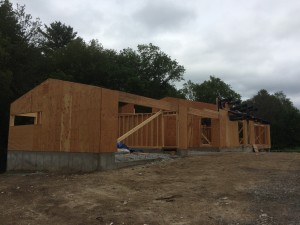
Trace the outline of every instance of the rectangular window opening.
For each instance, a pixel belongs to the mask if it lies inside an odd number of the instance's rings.
[[[30,125],[34,125],[41,124],[41,112],[36,112],[38,113],[29,113],[21,114],[11,115],[10,126],[15,126]]]

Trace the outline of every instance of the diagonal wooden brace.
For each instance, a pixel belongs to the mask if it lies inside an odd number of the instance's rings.
[[[117,139],[117,143],[118,142],[122,141],[135,132],[156,118],[164,112],[161,110],[159,111],[141,123],[127,132]]]

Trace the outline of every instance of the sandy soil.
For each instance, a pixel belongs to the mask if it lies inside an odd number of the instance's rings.
[[[149,164],[141,166],[84,174],[30,173],[8,173],[0,175],[0,225],[45,225],[93,225],[106,224],[110,225],[127,224],[153,225],[158,224],[196,224],[278,224],[291,225],[300,224],[300,154],[294,153],[212,153]]]

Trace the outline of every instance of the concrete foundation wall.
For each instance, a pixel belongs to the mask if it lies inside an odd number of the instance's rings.
[[[42,170],[51,171],[95,171],[99,170],[112,169],[116,168],[115,162],[115,158],[114,153],[81,153],[59,152],[38,152],[12,151],[8,151],[7,166],[7,171],[16,170],[29,170],[38,171]]]
[[[240,147],[223,148],[220,148],[220,152],[253,152],[253,150],[252,146],[242,146]]]
[[[241,147],[220,148],[216,147],[198,148],[192,148],[188,150],[188,155],[194,155],[206,153],[211,152],[245,152],[253,152],[253,148],[250,146],[239,146]]]

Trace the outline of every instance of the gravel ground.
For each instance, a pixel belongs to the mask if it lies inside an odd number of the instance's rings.
[[[171,160],[177,158],[178,158],[178,156],[169,154],[157,153],[142,153],[136,152],[138,153],[116,153],[115,156],[115,161],[118,162],[126,162],[144,160],[156,160],[154,159],[161,160]]]
[[[172,160],[160,159],[147,164],[111,170],[88,173],[38,173],[34,174],[18,173],[10,173],[0,174],[0,225],[124,225],[277,225],[300,225],[300,154],[296,153],[213,153],[184,157],[173,160],[169,154],[129,154],[116,157],[125,158],[147,158],[156,156],[167,157]]]

